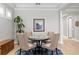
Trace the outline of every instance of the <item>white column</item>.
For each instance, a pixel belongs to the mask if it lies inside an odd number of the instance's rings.
[[[63,30],[63,18],[62,11],[60,11],[59,15],[60,13],[60,43],[63,44],[64,42],[63,41],[64,37]]]

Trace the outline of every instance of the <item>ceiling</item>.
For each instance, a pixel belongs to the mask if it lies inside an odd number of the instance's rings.
[[[79,3],[72,3],[67,7],[70,8],[74,8],[72,9],[78,8],[79,10]]]
[[[43,9],[48,10],[48,9],[51,10],[51,9],[55,10],[60,9],[58,8],[62,6],[62,3],[16,3],[15,6],[16,4],[16,9],[30,9],[35,10],[40,9],[45,10]]]
[[[33,8],[31,7],[36,8],[57,8],[62,4],[58,3],[60,4],[54,3],[26,3],[28,4],[24,3],[20,3],[18,4],[17,2],[16,7],[24,8],[22,7],[27,8],[27,7],[31,8],[29,7]]]
[[[27,10],[25,9],[29,10],[27,9],[36,10],[55,10],[68,9],[79,9],[79,3],[6,3],[17,10]]]

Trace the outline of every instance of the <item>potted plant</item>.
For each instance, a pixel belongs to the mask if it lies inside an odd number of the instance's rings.
[[[25,24],[24,26],[23,21],[20,16],[16,16],[14,19],[14,23],[16,24],[16,34],[19,34],[24,33]],[[17,39],[19,45],[19,41],[17,37]]]
[[[20,33],[24,33],[24,29],[25,25],[24,26],[23,21],[20,16],[18,16],[14,18],[14,23],[16,23],[16,28],[17,26],[16,32]]]

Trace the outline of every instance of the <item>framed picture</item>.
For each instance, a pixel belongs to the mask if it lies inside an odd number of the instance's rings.
[[[77,27],[79,26],[79,21],[76,21],[75,24],[76,28]]]
[[[45,19],[33,19],[33,31],[36,32],[44,32],[45,30]]]

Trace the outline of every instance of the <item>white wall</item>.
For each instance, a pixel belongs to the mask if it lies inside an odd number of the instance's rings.
[[[24,21],[25,27],[26,25],[25,31],[33,31],[33,19],[37,18],[37,19],[41,18],[40,19],[42,18],[45,19],[45,32],[48,31],[59,32],[59,15],[58,11],[50,10],[16,10],[15,12],[15,16],[19,15],[20,16],[21,16]]]
[[[0,19],[0,40],[7,39],[13,39],[14,38],[13,34],[14,28],[13,29],[14,24],[13,26],[13,20],[12,19],[8,19],[5,17],[1,18]],[[2,4],[4,8],[8,8],[12,13],[12,17],[13,16],[13,12],[14,12],[13,8],[9,7],[8,5]]]

